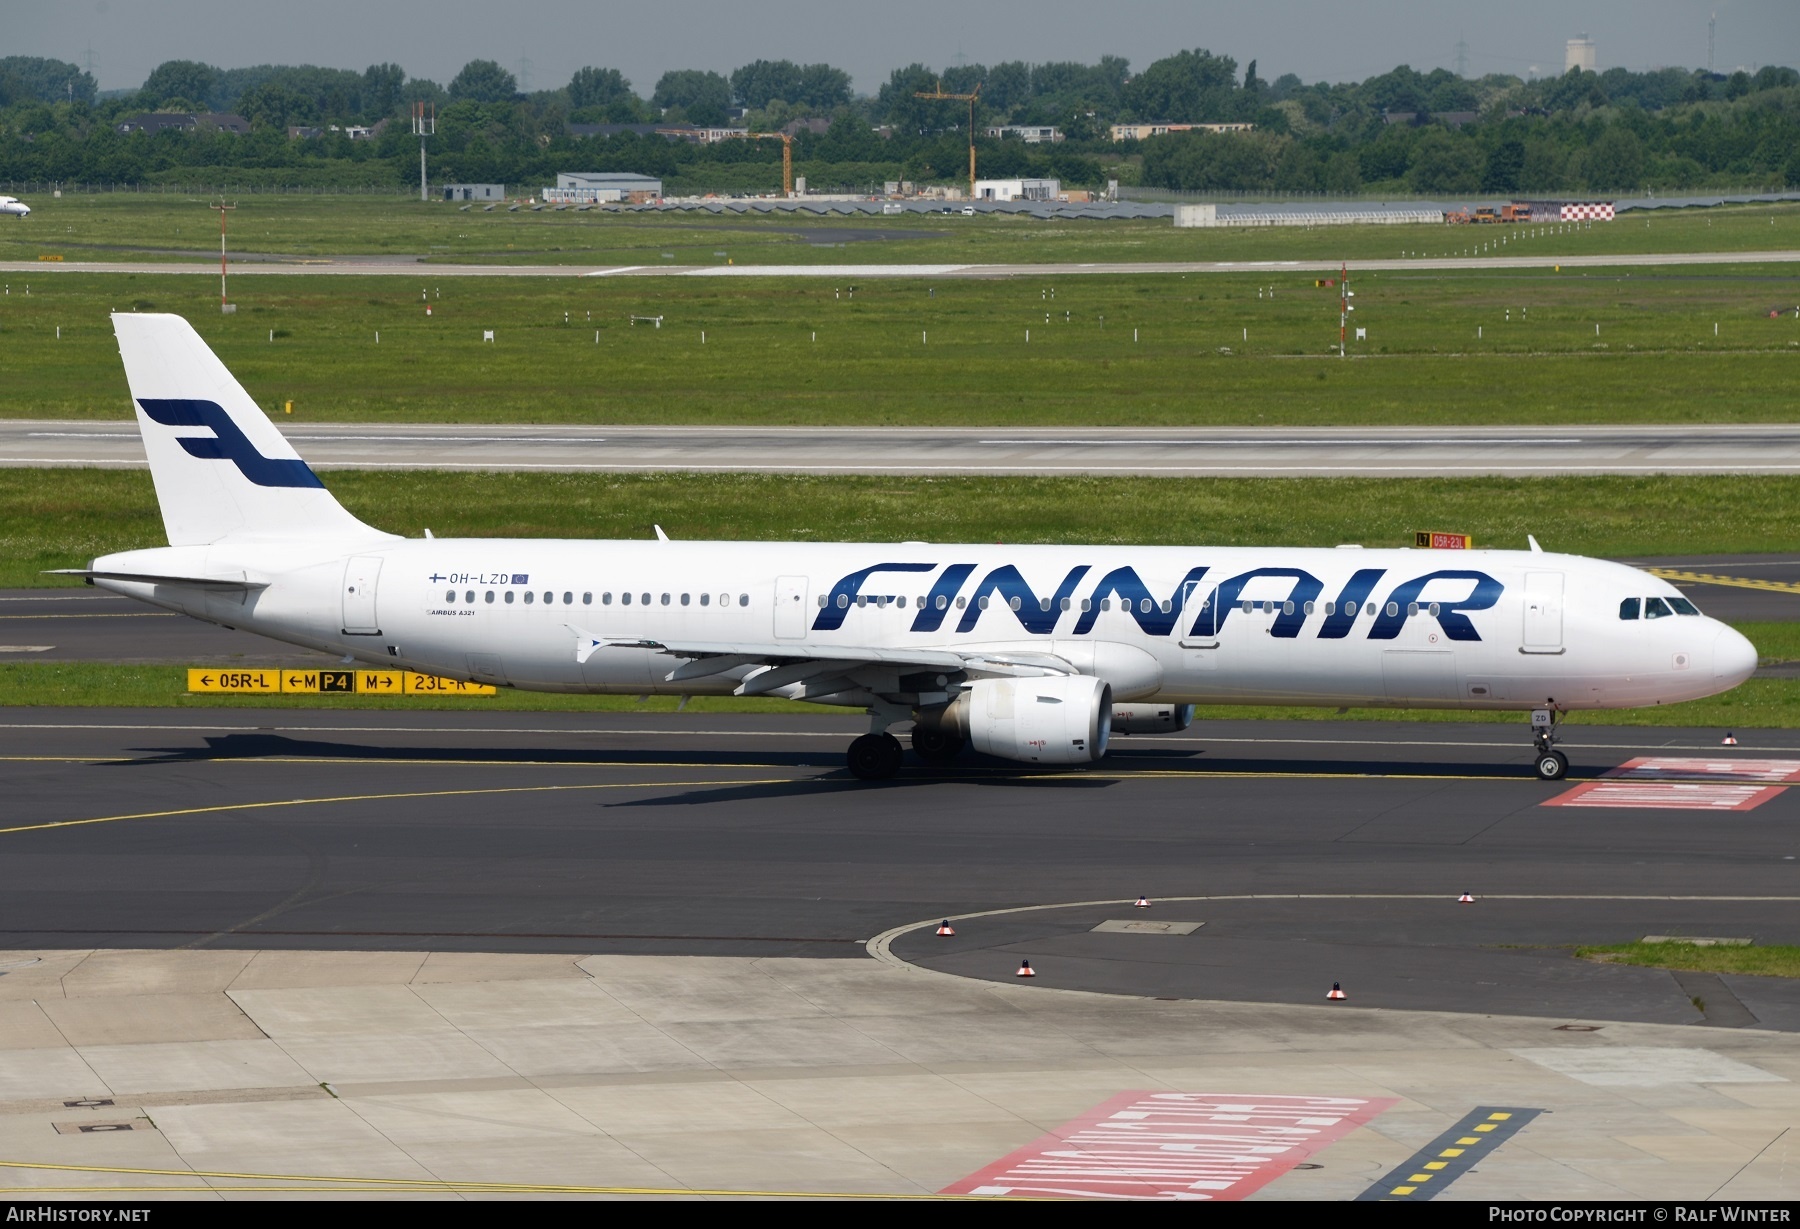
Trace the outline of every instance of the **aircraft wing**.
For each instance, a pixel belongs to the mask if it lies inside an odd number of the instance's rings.
[[[684,659],[665,676],[668,682],[711,677],[746,666],[755,667],[738,685],[734,694],[756,696],[794,683],[805,683],[809,694],[829,694],[821,689],[837,684],[867,686],[870,671],[888,674],[935,672],[978,677],[1037,677],[1079,673],[1069,662],[1054,654],[941,648],[892,648],[842,645],[814,646],[788,642],[721,642],[669,640],[595,634],[571,627],[577,637],[576,660],[585,663],[594,653],[609,648],[645,649]]]

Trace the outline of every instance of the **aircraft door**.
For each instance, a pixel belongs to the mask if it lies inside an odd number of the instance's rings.
[[[379,574],[382,564],[381,557],[359,556],[348,560],[344,574],[342,596],[342,632],[348,635],[381,635],[381,630],[377,619],[376,602]]]
[[[1563,600],[1564,574],[1551,572],[1533,572],[1526,575],[1525,582],[1522,648],[1527,653],[1560,654],[1563,650]]]
[[[1180,621],[1177,631],[1181,648],[1191,651],[1183,655],[1192,668],[1210,669],[1215,667],[1220,643],[1217,632],[1217,587],[1197,581],[1187,581],[1183,586]]]
[[[803,576],[784,576],[777,579],[775,590],[774,635],[781,639],[801,639],[807,634],[807,608],[808,578]]]

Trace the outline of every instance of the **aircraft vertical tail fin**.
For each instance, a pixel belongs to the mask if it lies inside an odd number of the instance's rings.
[[[389,536],[361,522],[341,506],[185,318],[172,314],[114,313],[113,323],[170,546],[210,544],[226,537],[364,539]]]

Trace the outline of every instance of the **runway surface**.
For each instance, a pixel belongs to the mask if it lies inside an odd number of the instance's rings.
[[[660,471],[955,475],[1138,475],[1167,477],[1428,476],[1738,473],[1800,473],[1800,424],[1753,424],[1545,427],[1085,429],[1081,428],[797,428],[394,424],[303,424],[283,421],[284,434],[316,469],[423,469],[558,472]],[[130,420],[104,421],[0,420],[0,466],[145,468],[141,438]]]
[[[262,253],[233,270],[237,276],[283,275],[418,276],[424,271],[435,277],[653,277],[658,276],[932,278],[1289,272],[1336,272],[1343,262],[1334,260],[1045,263],[726,265],[702,266],[597,266],[589,264],[523,265],[475,265],[359,256],[291,257],[286,265]],[[1593,268],[1788,263],[1800,261],[1800,250],[1775,249],[1735,252],[1600,254],[1544,253],[1354,261],[1357,271]],[[218,274],[218,265],[204,261],[74,261],[0,261],[0,273]]]
[[[1173,737],[1126,739],[1094,770],[1042,772],[975,758],[870,787],[847,777],[840,756],[861,720],[833,717],[16,709],[0,712],[6,815],[0,827],[0,948],[175,947],[615,953],[863,958],[870,939],[909,924],[994,910],[1109,901],[1082,910],[967,920],[953,946],[921,931],[894,940],[888,953],[977,977],[1010,978],[1023,951],[1047,984],[1139,995],[1312,1003],[1341,980],[1359,1005],[1800,1029],[1800,985],[1758,978],[1713,978],[1704,1016],[1672,973],[1573,961],[1565,945],[1633,940],[1654,932],[1800,943],[1800,791],[1780,791],[1753,811],[1573,809],[1543,805],[1572,786],[1533,780],[1524,725],[1220,722]],[[1759,761],[1800,757],[1800,732],[1756,732],[1722,753],[1717,731],[1567,727],[1577,778],[1650,754]],[[1159,902],[1147,915],[1205,923],[1187,937],[1087,934],[1100,919],[1130,917],[1139,892]]]

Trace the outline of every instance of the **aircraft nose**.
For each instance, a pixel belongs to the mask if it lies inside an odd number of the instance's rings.
[[[1758,653],[1754,645],[1744,636],[1731,627],[1721,627],[1714,643],[1714,674],[1716,679],[1727,680],[1731,686],[1736,686],[1750,677],[1758,663]]]

